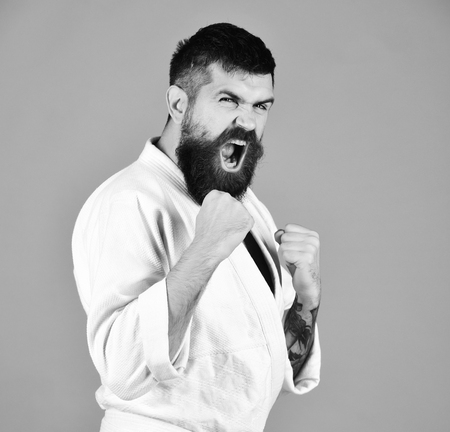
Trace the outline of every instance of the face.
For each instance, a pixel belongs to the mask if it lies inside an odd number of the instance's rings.
[[[257,163],[263,154],[261,142],[268,114],[273,102],[273,92],[271,75],[258,76],[240,73],[228,74],[216,65],[211,70],[211,82],[200,89],[194,105],[189,107],[182,124],[180,144],[177,150],[178,165],[183,172],[190,193],[200,205],[208,192],[215,189],[227,192],[236,198],[241,198],[251,183]]]

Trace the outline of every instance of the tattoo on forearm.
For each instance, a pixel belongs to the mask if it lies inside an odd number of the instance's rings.
[[[298,302],[298,297],[296,296],[293,304],[286,316],[284,327],[288,352],[288,355],[293,371],[294,378],[297,375],[308,356],[314,341],[315,324],[318,311],[318,307],[309,311],[303,310],[303,305]]]

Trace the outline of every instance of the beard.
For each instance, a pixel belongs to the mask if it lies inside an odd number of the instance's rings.
[[[180,144],[176,150],[178,165],[184,176],[189,194],[200,206],[205,197],[210,191],[215,190],[226,192],[238,200],[242,199],[247,189],[251,185],[257,164],[262,157],[264,152],[261,141],[257,139],[255,131],[248,131],[240,127],[233,126],[227,129],[214,139],[208,139],[206,129],[199,124],[193,122],[188,115],[185,122],[183,119],[181,130]],[[221,148],[231,140],[245,141],[247,149],[239,156],[244,158],[239,169],[234,172],[226,171],[222,166],[222,159]]]

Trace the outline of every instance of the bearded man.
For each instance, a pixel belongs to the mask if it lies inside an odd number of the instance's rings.
[[[294,223],[277,229],[268,211],[249,188],[258,160],[264,155],[261,140],[274,96],[273,92],[275,63],[271,53],[260,39],[235,25],[223,23],[201,28],[194,36],[180,42],[172,58],[167,103],[169,118],[160,137],[149,140],[138,160],[108,180],[93,193],[80,212],[73,235],[74,271],[80,297],[86,313],[89,351],[103,383],[95,395],[105,412],[101,432],[133,431],[262,431],[271,408],[281,390],[303,395],[319,383],[320,351],[315,321],[320,301],[319,242],[318,234]]]

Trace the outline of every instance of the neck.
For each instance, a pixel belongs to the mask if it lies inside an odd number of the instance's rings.
[[[178,147],[180,139],[180,127],[171,120],[166,124],[157,145],[156,143],[157,148],[167,155],[176,165],[178,162],[176,155],[176,148]]]

